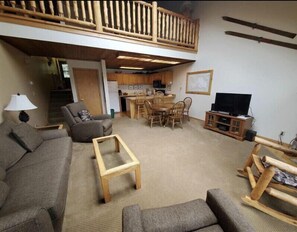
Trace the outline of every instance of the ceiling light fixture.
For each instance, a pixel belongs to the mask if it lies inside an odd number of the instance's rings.
[[[129,56],[120,55],[116,57],[119,59],[132,60],[134,60],[146,62],[160,63],[169,64],[178,64],[181,62],[175,61],[163,60],[157,59],[153,59],[141,57],[137,57]]]
[[[138,70],[142,70],[145,68],[139,67],[132,67],[124,66],[120,66],[121,69],[129,69]]]

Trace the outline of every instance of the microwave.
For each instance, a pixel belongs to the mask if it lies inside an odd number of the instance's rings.
[[[154,80],[153,83],[153,88],[161,88],[162,85],[161,80]]]

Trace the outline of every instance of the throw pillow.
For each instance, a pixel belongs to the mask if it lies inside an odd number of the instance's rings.
[[[33,128],[33,127],[26,123],[21,123],[14,127],[12,131],[13,134],[22,146],[27,150],[31,152],[35,150],[43,141],[43,140],[42,136],[38,133],[37,129]]]
[[[7,134],[7,131],[1,131],[0,129],[0,167],[4,169],[5,170],[9,168],[19,161],[27,151],[20,145],[12,135],[9,131],[10,134]],[[12,131],[12,129],[9,130]]]
[[[82,121],[88,121],[92,120],[92,116],[88,110],[82,110],[78,112],[78,114]]]
[[[8,195],[9,191],[9,187],[5,182],[1,181],[0,182],[0,208],[2,207]]]

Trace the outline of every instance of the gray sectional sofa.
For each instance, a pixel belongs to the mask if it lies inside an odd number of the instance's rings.
[[[125,207],[122,214],[123,232],[147,232],[151,231],[174,232],[188,231],[211,232],[256,232],[247,221],[239,210],[227,195],[221,189],[212,189],[207,192],[206,201],[199,199],[188,202],[167,207],[141,210],[139,205],[134,205]]]
[[[72,140],[67,134],[66,130],[54,130],[38,131],[32,127],[25,123],[16,124],[9,121],[5,121],[0,126],[0,231],[38,231],[42,232],[55,231],[61,231],[67,194],[68,182],[72,152]]]

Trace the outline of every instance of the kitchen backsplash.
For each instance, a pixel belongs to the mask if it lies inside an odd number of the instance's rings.
[[[126,93],[130,95],[131,94],[145,93],[148,91],[146,90],[151,90],[152,93],[153,91],[153,86],[151,85],[118,85],[118,89],[122,91],[122,93]],[[169,87],[165,88],[166,92],[170,92],[171,88]]]

